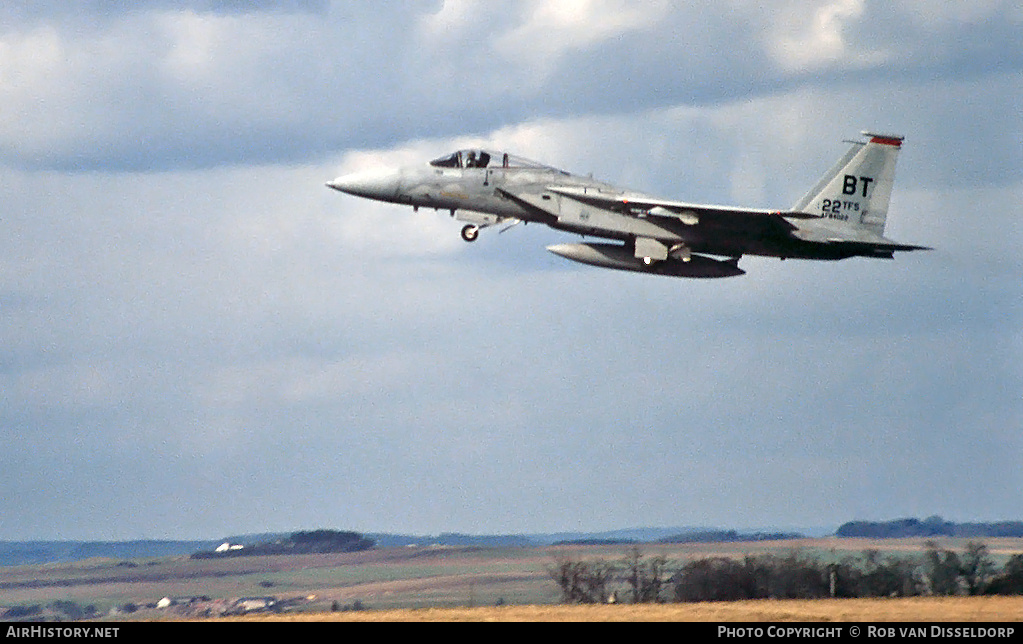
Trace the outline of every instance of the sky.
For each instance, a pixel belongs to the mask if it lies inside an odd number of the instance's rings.
[[[319,528],[414,534],[597,531],[644,526],[835,528],[846,521],[938,516],[955,521],[1023,520],[1023,107],[1023,11],[1017,1],[935,3],[918,0],[643,2],[600,0],[272,2],[4,2],[0,17],[0,539],[179,539]],[[495,148],[669,199],[783,209],[796,202],[865,129],[904,135],[885,236],[935,250],[835,263],[743,257],[744,277],[691,281],[600,269],[553,257],[544,246],[579,239],[541,226],[521,226],[465,244],[448,214],[360,200],[323,186],[339,174],[379,165],[420,163],[470,145]]]

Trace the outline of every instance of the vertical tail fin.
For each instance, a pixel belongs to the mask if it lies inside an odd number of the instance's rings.
[[[904,137],[900,136],[863,132],[863,136],[870,137],[867,142],[854,142],[851,148],[821,180],[801,199],[793,206],[793,210],[810,214],[865,229],[879,236],[883,236],[894,178],[897,157]]]

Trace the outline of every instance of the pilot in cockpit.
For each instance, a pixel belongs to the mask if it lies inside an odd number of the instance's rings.
[[[487,168],[492,157],[489,153],[482,151],[474,151],[462,151],[456,152],[448,156],[433,160],[429,163],[435,167],[462,168]],[[505,155],[504,166],[507,167],[507,155]]]
[[[487,152],[480,151],[478,157],[476,151],[470,151],[468,153],[465,165],[466,168],[486,168],[490,160],[490,156]]]

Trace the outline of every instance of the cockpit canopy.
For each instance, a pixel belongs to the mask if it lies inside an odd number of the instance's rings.
[[[430,162],[430,166],[446,168],[514,168],[553,169],[545,165],[506,153],[474,149],[464,149],[434,160]]]

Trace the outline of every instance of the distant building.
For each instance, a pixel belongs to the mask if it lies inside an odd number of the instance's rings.
[[[276,597],[250,597],[248,598],[240,598],[234,604],[235,611],[242,613],[273,610],[277,603]]]
[[[219,546],[215,550],[215,552],[220,553],[231,551],[240,550],[244,548],[244,546],[240,544],[232,544],[228,542],[224,542]]]

